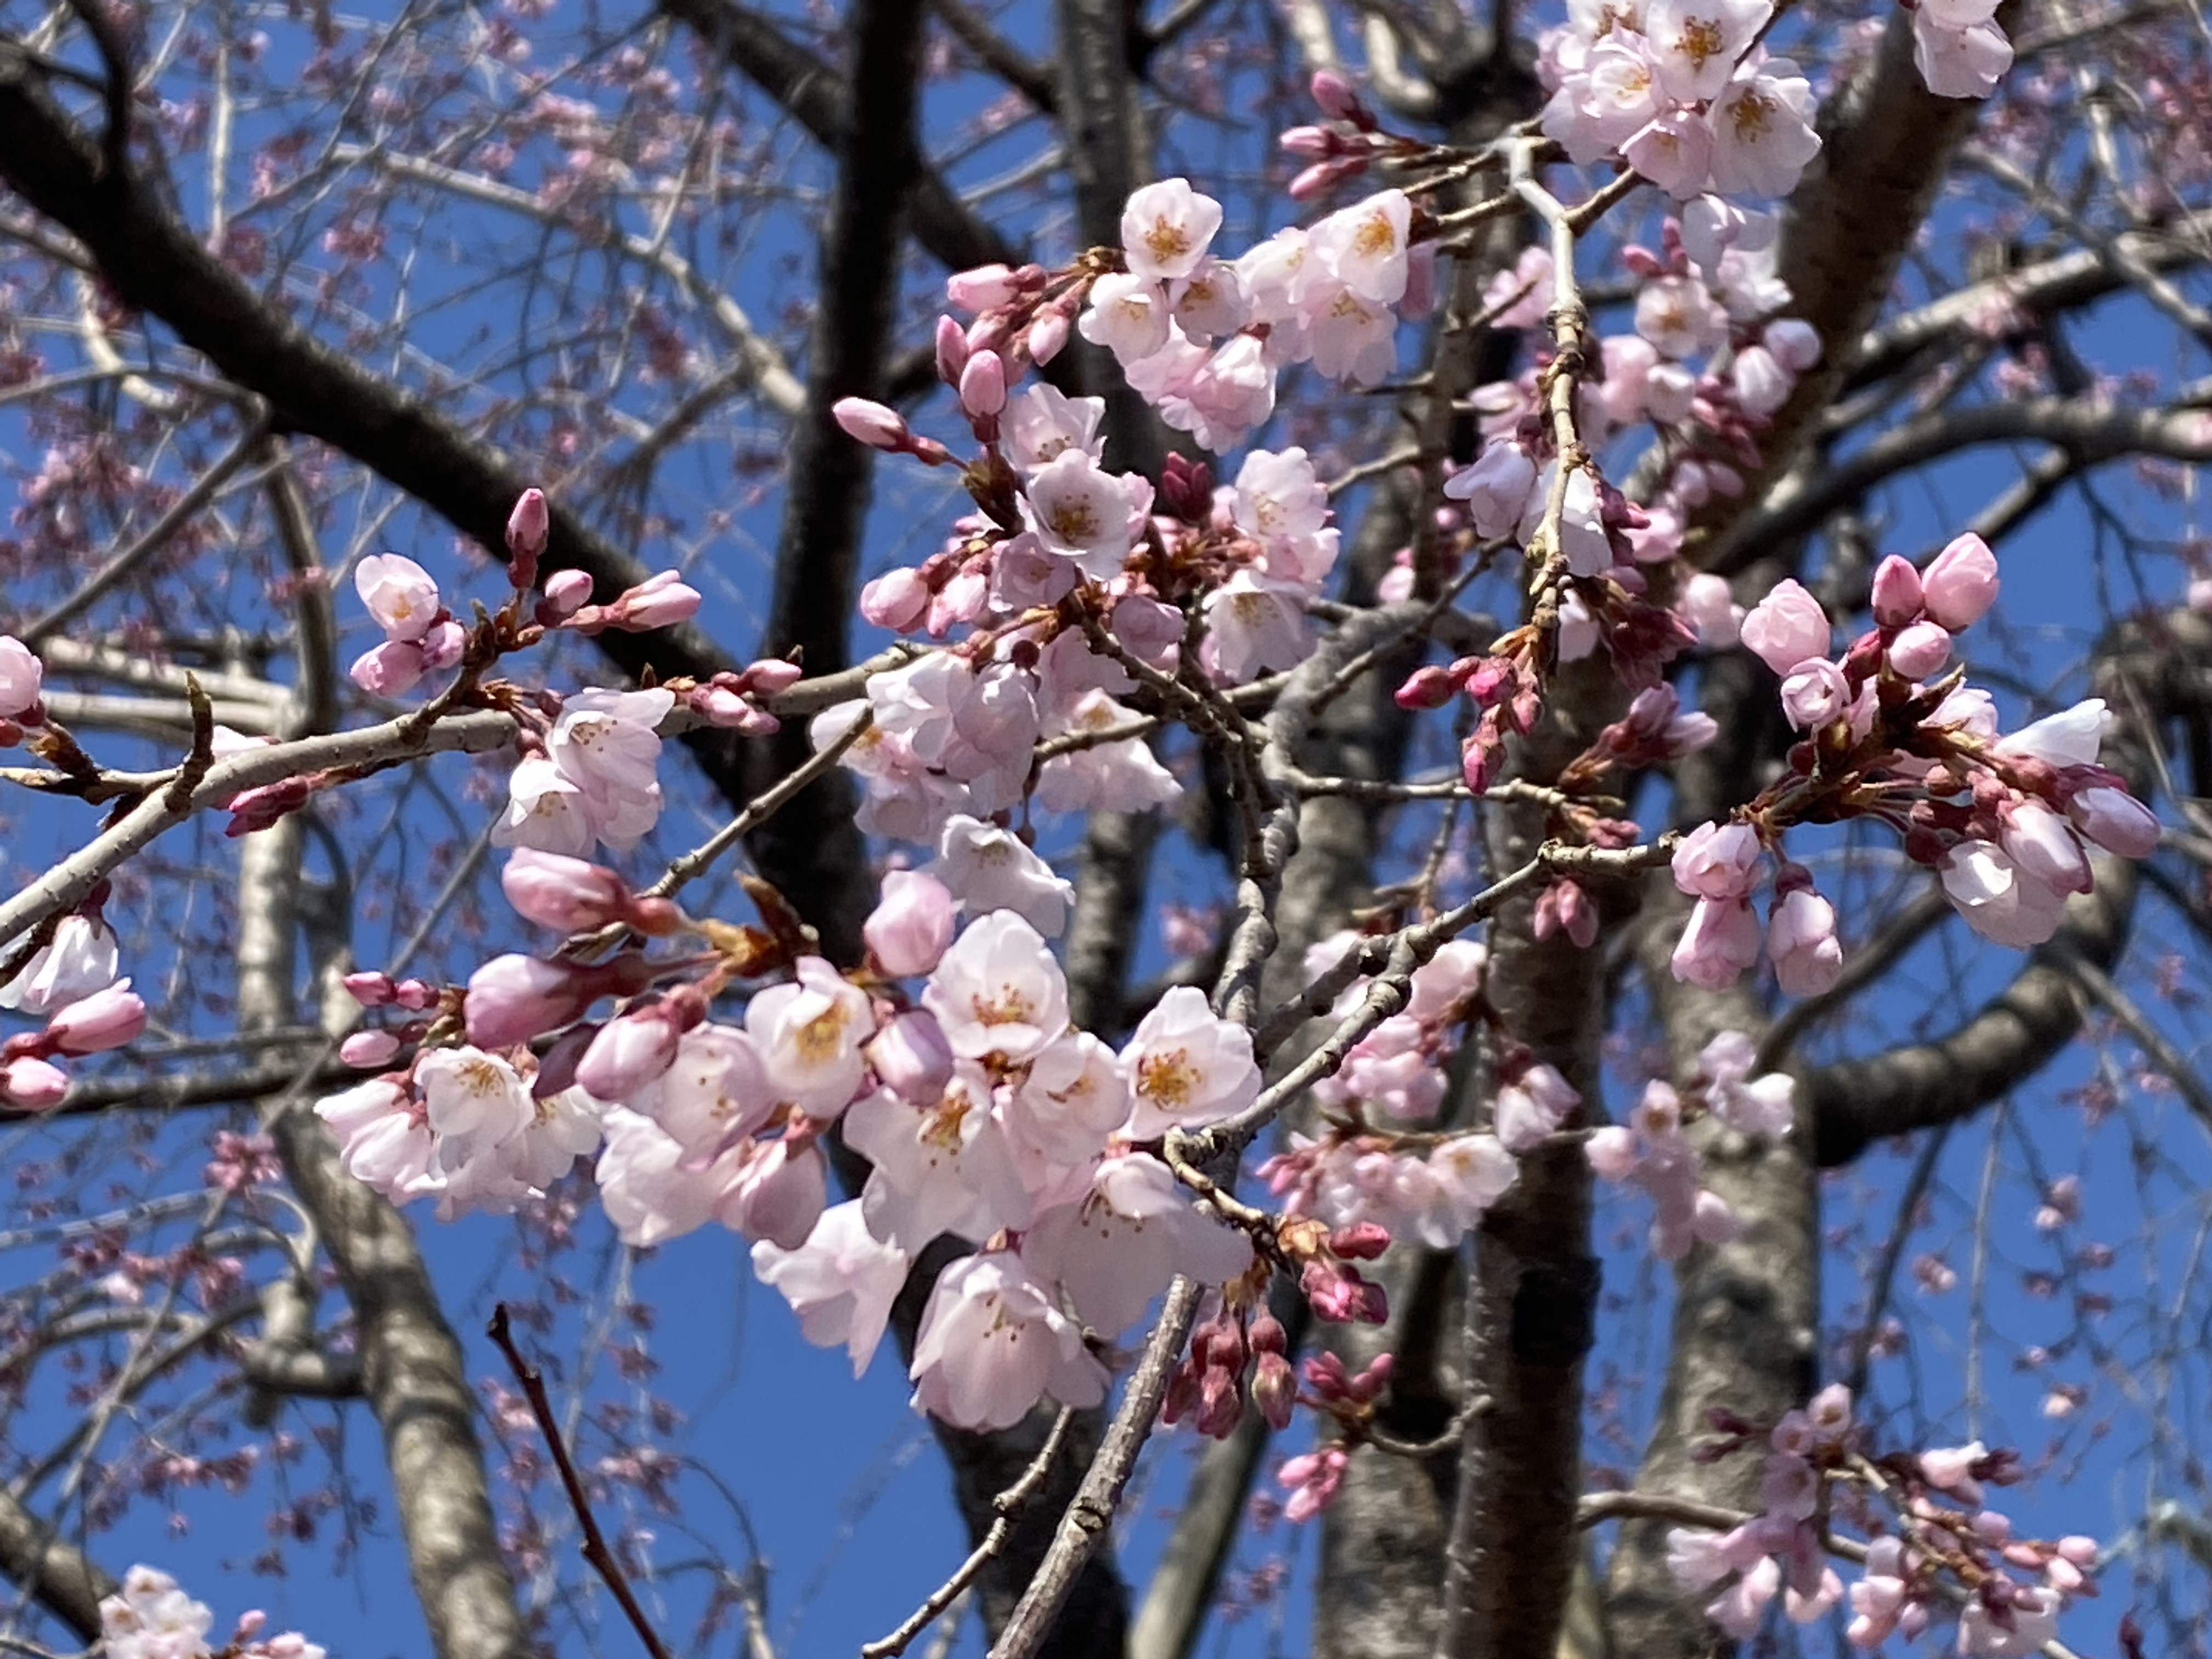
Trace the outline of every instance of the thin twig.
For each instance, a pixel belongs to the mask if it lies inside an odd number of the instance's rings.
[[[502,1352],[524,1393],[553,1459],[582,1534],[581,1554],[604,1580],[653,1659],[672,1659],[672,1655],[653,1629],[599,1526],[580,1476],[565,1446],[542,1375],[522,1354],[513,1337],[507,1310],[503,1302],[496,1305],[487,1334]]]
[[[1062,1407],[1040,1451],[1015,1482],[993,1499],[996,1517],[983,1540],[946,1581],[935,1590],[889,1636],[862,1646],[863,1659],[890,1659],[902,1653],[914,1639],[960,1600],[988,1563],[1001,1553],[1012,1534],[1015,1522],[1030,1498],[1042,1488],[1061,1450],[1074,1417],[1073,1409]]]

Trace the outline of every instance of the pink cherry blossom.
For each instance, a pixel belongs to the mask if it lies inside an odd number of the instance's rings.
[[[1809,659],[1826,656],[1832,632],[1827,615],[1813,595],[1794,579],[1784,579],[1744,618],[1741,630],[1741,641],[1779,675],[1784,675]]]
[[[1300,593],[1297,587],[1240,569],[1226,583],[1206,596],[1203,606],[1208,629],[1205,647],[1208,664],[1231,684],[1246,684],[1265,671],[1293,667],[1310,653],[1313,644]]]
[[[2011,41],[1992,17],[1962,27],[1946,27],[1937,8],[1923,8],[1913,13],[1915,63],[1929,92],[1943,98],[1987,98],[2010,68],[2014,56]]]
[[[1109,580],[1119,573],[1131,544],[1131,498],[1122,482],[1102,471],[1084,450],[1068,448],[1030,473],[1019,504],[1024,521],[1047,550],[1071,559],[1092,580]]]
[[[1091,288],[1088,302],[1076,326],[1084,338],[1111,350],[1125,369],[1157,354],[1169,343],[1173,319],[1165,290],[1159,281],[1133,273],[1110,273],[1098,278]]]
[[[1085,1346],[1079,1328],[1066,1316],[1012,1253],[993,1251],[951,1263],[939,1277],[922,1320],[910,1370],[918,1405],[945,1421],[970,1430],[1002,1429],[1019,1421],[1047,1393],[1062,1404],[1080,1408],[1098,1404],[1105,1398],[1108,1374]]]
[[[808,1115],[827,1120],[841,1111],[860,1089],[867,1066],[862,1046],[876,1030],[870,999],[821,957],[800,957],[794,965],[794,981],[769,988],[755,994],[746,1011],[746,1030],[760,1051],[767,1078],[779,1097]]]
[[[1055,1038],[1067,1024],[1066,989],[1060,970],[1039,933],[1018,914],[995,909],[966,927],[938,964],[923,992],[923,1005],[937,1016],[954,1054],[974,1060],[994,1054],[1016,1061],[1033,1056]]]
[[[1132,1139],[1143,1140],[1163,1135],[1171,1127],[1197,1128],[1234,1115],[1256,1099],[1261,1082],[1249,1031],[1216,1018],[1202,993],[1188,986],[1169,989],[1139,1024],[1119,1057],[1122,1073],[1133,1104],[1127,1130]]]
[[[806,1340],[818,1346],[845,1346],[857,1376],[866,1370],[888,1325],[891,1306],[905,1281],[909,1261],[902,1253],[875,1239],[863,1222],[860,1200],[825,1208],[802,1244],[788,1249],[765,1237],[752,1244],[751,1257],[757,1276],[783,1296],[798,1316]]]
[[[1021,1259],[1039,1282],[1064,1289],[1077,1316],[1103,1335],[1119,1333],[1136,1322],[1150,1302],[1179,1273],[1201,1284],[1218,1284],[1243,1274],[1254,1261],[1249,1240],[1197,1208],[1166,1165],[1144,1153],[1129,1153],[1103,1161],[1083,1197],[1038,1217],[1023,1239]]]
[[[943,884],[971,918],[1000,910],[1013,912],[1043,938],[1058,937],[1074,899],[1073,884],[1054,874],[1049,865],[1013,834],[959,812],[945,820],[937,857],[924,872]]]
[[[71,914],[62,918],[52,937],[0,991],[0,1006],[33,1016],[45,1016],[107,988],[116,981],[119,964],[118,939],[111,927],[98,917]]]
[[[420,564],[400,555],[368,555],[356,568],[356,586],[362,602],[390,641],[412,641],[421,639],[437,618],[441,605],[436,582]]]
[[[920,1108],[880,1091],[855,1103],[844,1121],[845,1139],[873,1165],[862,1195],[864,1216],[873,1236],[910,1254],[918,1254],[939,1235],[951,1233],[981,1243],[1001,1229],[1024,1227],[1030,1218],[1032,1203],[1002,1124],[992,1109],[992,1084],[981,1066],[963,1061],[939,1101]]]
[[[1777,198],[1789,195],[1822,143],[1813,128],[1815,104],[1810,85],[1789,59],[1776,58],[1739,75],[1714,102],[1708,117],[1716,134],[1711,163],[1714,188],[1724,193]]]
[[[1328,216],[1310,229],[1308,245],[1311,253],[1343,286],[1364,300],[1386,307],[1398,305],[1407,288],[1411,203],[1403,191],[1393,188]]]
[[[1765,26],[1773,9],[1768,0],[1650,0],[1644,8],[1644,29],[1651,42],[1660,82],[1668,95],[1686,104],[1718,98],[1741,57]]]

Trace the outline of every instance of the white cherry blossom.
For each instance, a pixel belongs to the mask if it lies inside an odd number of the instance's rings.
[[[1014,1254],[992,1251],[957,1261],[940,1273],[924,1315],[910,1370],[916,1404],[950,1424],[973,1430],[1001,1429],[1018,1422],[1048,1393],[1064,1405],[1082,1408],[1103,1402],[1109,1378],[1105,1369],[1085,1347],[1079,1328],[1053,1302]]]
[[[1030,1218],[1030,1200],[1002,1127],[992,1111],[992,1084],[980,1065],[963,1061],[938,1104],[920,1108],[882,1091],[855,1103],[844,1119],[846,1142],[873,1164],[863,1194],[864,1214],[873,1236],[910,1254],[917,1254],[940,1234],[952,1233],[981,1243],[1000,1229],[1022,1226]]]
[[[820,957],[801,957],[795,964],[795,982],[770,987],[755,994],[746,1011],[746,1030],[757,1048],[767,1081],[777,1097],[812,1118],[831,1119],[852,1100],[862,1084],[866,1065],[862,1046],[874,1032],[874,1017],[868,996],[842,976],[832,965]]]
[[[1040,1281],[1061,1286],[1079,1317],[1102,1335],[1113,1335],[1134,1323],[1177,1273],[1201,1285],[1218,1285],[1244,1273],[1251,1266],[1254,1253],[1248,1238],[1198,1210],[1166,1164],[1144,1153],[1129,1153],[1104,1161],[1079,1202],[1059,1207],[1039,1218],[1023,1239],[1021,1258]]]
[[[1062,973],[1039,933],[1018,915],[998,909],[970,925],[950,947],[924,988],[922,1004],[936,1016],[955,1054],[975,1060],[995,1054],[1013,1063],[1033,1056],[1060,1034],[1067,1021],[1066,990]]]
[[[1133,1105],[1126,1132],[1134,1139],[1152,1139],[1175,1127],[1200,1127],[1234,1115],[1257,1098],[1261,1081],[1249,1031],[1218,1018],[1197,988],[1182,985],[1169,989],[1144,1018],[1119,1056],[1122,1074]]]
[[[1129,272],[1150,281],[1187,277],[1196,269],[1224,220],[1221,204],[1194,190],[1187,179],[1177,177],[1144,185],[1130,194],[1121,216],[1121,234]]]
[[[821,1346],[845,1346],[857,1376],[866,1370],[888,1325],[890,1309],[905,1280],[909,1261],[905,1254],[876,1239],[867,1230],[858,1199],[824,1209],[803,1244],[788,1250],[765,1237],[752,1245],[751,1255],[757,1277],[781,1293],[798,1316],[806,1340]]]
[[[970,917],[1002,910],[1014,913],[1045,938],[1058,937],[1074,900],[1073,884],[1054,874],[1049,865],[1012,833],[961,812],[946,818],[939,842],[938,857],[925,868],[952,893]]]

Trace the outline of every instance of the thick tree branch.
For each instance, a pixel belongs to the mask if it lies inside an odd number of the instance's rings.
[[[56,1537],[52,1527],[28,1510],[3,1489],[0,1489],[0,1571],[82,1640],[90,1643],[100,1636],[100,1601],[119,1591],[119,1583],[72,1545]]]
[[[1794,468],[1846,373],[1850,354],[1888,295],[1898,266],[1926,216],[1956,149],[1979,115],[1977,100],[1939,98],[1927,92],[1914,62],[1911,16],[1902,9],[1892,14],[1877,51],[1822,113],[1824,149],[1787,205],[1779,246],[1778,272],[1793,294],[1790,313],[1811,324],[1826,347],[1822,364],[1802,379],[1760,441],[1765,465],[1735,502],[1717,501],[1699,516],[1686,550],[1700,564],[1746,509],[1765,499],[1768,481]]]
[[[1709,568],[1730,574],[1745,561],[1801,538],[1890,477],[1978,445],[2026,441],[2056,445],[2075,469],[2132,455],[2149,455],[2195,462],[2212,458],[2212,411],[2194,408],[2141,408],[2053,396],[1936,410],[1889,428],[1838,462],[1801,468],[1778,485],[1757,510],[1745,514],[1727,536],[1712,543]]]

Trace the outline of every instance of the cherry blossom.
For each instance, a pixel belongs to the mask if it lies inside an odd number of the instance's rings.
[[[906,1279],[909,1263],[903,1253],[878,1241],[864,1224],[861,1201],[854,1200],[823,1209],[803,1243],[788,1249],[765,1237],[752,1244],[751,1255],[757,1277],[783,1295],[799,1317],[806,1340],[821,1346],[846,1346],[856,1376],[866,1370],[888,1325],[891,1307]]]
[[[1022,1419],[1047,1393],[1062,1404],[1079,1407],[1098,1404],[1106,1392],[1108,1372],[1085,1346],[1079,1328],[1054,1303],[1013,1254],[994,1251],[956,1261],[939,1276],[923,1318],[909,1373],[916,1383],[915,1402],[951,1424],[972,1430],[1004,1428]]]
[[[1174,1127],[1197,1128],[1236,1114],[1257,1098],[1261,1080],[1248,1032],[1214,1016],[1203,994],[1188,986],[1169,989],[1139,1024],[1121,1054],[1120,1065],[1133,1104],[1127,1132],[1135,1139],[1150,1139]]]

